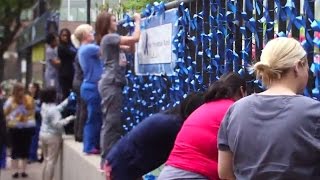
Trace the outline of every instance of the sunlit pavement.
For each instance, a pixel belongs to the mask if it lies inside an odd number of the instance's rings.
[[[34,164],[29,164],[27,168],[27,172],[29,176],[28,178],[21,178],[21,176],[20,175],[19,179],[30,180],[42,180],[41,176],[42,172],[42,164],[38,163],[32,163]],[[3,170],[1,170],[0,179],[1,180],[9,180],[13,179],[12,176],[13,172],[14,173],[12,169],[11,171],[10,165],[11,164],[9,164],[7,169]],[[10,163],[10,160],[8,160],[8,163]]]

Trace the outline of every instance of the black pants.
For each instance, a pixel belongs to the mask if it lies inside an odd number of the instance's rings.
[[[30,146],[31,146],[32,137],[34,133],[35,128],[24,128],[20,129],[16,128],[10,128],[9,130],[11,138],[12,146],[12,150],[11,155],[12,159],[28,159],[29,155]]]
[[[63,100],[69,96],[71,89],[72,91],[73,76],[71,77],[59,77],[59,81],[62,93],[62,100]]]
[[[74,122],[74,130],[75,140],[79,142],[82,142],[83,140],[83,131],[84,127],[87,117],[87,106],[85,102],[81,97],[80,99],[80,90],[76,90],[77,96],[78,97],[77,100],[76,118],[76,119]]]

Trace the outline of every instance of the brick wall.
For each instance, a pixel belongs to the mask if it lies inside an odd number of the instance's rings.
[[[77,26],[82,25],[80,24],[84,24],[87,22],[73,21],[60,21],[59,25],[59,29],[67,28],[68,29],[72,32],[70,33],[73,33]]]

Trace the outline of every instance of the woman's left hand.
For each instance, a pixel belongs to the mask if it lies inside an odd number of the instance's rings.
[[[112,180],[111,175],[112,168],[111,167],[108,163],[108,161],[106,161],[104,166],[104,170],[106,175],[106,180]]]

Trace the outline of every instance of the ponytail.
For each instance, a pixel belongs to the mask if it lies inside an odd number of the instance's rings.
[[[76,37],[73,33],[71,36],[71,41],[73,45],[77,48],[79,48],[81,43],[80,44],[80,40],[77,38]]]
[[[230,91],[228,87],[222,82],[218,80],[219,81],[214,82],[210,87],[208,91],[206,92],[204,96],[205,102],[206,103],[217,100],[229,97],[231,92]]]
[[[204,99],[205,103],[216,101],[222,99],[233,99],[236,97],[241,95],[241,86],[244,92],[245,90],[246,92],[246,81],[238,74],[233,72],[228,74],[224,75],[218,80],[211,85],[206,93],[205,92]]]
[[[84,34],[87,33],[91,33],[89,32],[93,30],[93,29],[91,25],[87,24],[82,24],[80,25],[76,28],[74,32],[71,36],[71,41],[73,45],[77,48],[79,48],[81,44],[82,40],[83,42]]]

